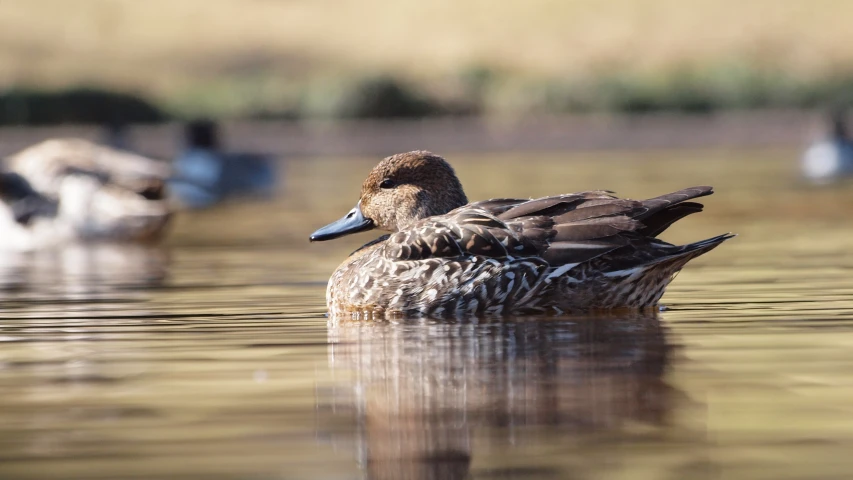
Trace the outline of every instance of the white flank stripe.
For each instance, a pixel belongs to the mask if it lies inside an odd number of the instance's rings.
[[[578,263],[567,264],[563,265],[556,269],[550,274],[545,278],[550,279],[561,276],[566,273],[570,269],[578,265]]]
[[[636,267],[629,269],[610,272],[604,274],[605,277],[617,277],[630,276],[642,271],[646,269],[642,266]]]

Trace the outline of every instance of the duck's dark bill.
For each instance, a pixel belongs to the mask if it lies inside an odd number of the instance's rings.
[[[310,241],[321,241],[330,240],[342,236],[372,229],[374,227],[372,220],[365,218],[360,209],[360,205],[356,205],[348,214],[341,219],[317,230],[309,238]]]

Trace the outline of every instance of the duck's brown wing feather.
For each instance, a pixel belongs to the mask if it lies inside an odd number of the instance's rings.
[[[644,201],[617,198],[607,191],[593,191],[528,200],[514,199],[493,199],[464,206],[445,215],[428,218],[408,229],[391,235],[385,246],[385,254],[395,260],[415,260],[429,258],[473,255],[499,259],[509,257],[539,257],[553,266],[583,263],[606,255],[614,260],[613,268],[635,261],[642,263],[673,254],[680,248],[653,238],[678,219],[702,209],[700,204],[683,201],[712,193],[711,187],[694,187]]]
[[[690,214],[701,212],[704,206],[700,203],[686,201],[713,194],[713,186],[698,186],[684,189],[668,194],[646,200],[642,202],[647,211],[636,218],[644,223],[645,228],[638,232],[645,236],[656,237],[674,223]]]

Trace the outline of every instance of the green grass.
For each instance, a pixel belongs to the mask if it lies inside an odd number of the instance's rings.
[[[853,105],[853,72],[816,79],[795,78],[784,73],[759,71],[744,67],[721,66],[699,70],[678,70],[665,75],[605,75],[599,78],[578,79],[519,76],[478,69],[466,71],[443,82],[421,83],[388,75],[340,77],[283,85],[264,78],[223,80],[206,83],[174,97],[160,100],[104,90],[90,89],[50,90],[14,89],[0,93],[0,125],[19,124],[35,125],[61,123],[150,122],[206,116],[224,118],[328,120],[370,118],[412,118],[455,115],[511,116],[535,114],[569,114],[595,112],[630,114],[669,112],[704,114],[717,111],[768,108],[810,109]]]

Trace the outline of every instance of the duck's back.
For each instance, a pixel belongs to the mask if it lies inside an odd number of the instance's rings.
[[[50,237],[51,243],[59,243],[72,239],[103,239],[121,241],[150,240],[161,236],[172,212],[165,197],[164,183],[171,169],[163,162],[132,153],[113,149],[81,139],[68,138],[47,140],[27,148],[3,160],[2,166],[5,173],[19,175],[36,194],[52,203],[55,211],[50,215],[36,215],[41,223],[51,223],[53,228],[39,236]],[[32,231],[45,229],[25,228],[26,237],[33,237]]]
[[[725,235],[686,246],[675,246],[654,238],[670,225],[685,216],[702,210],[703,205],[685,200],[712,194],[711,187],[696,187],[643,201],[620,199],[605,191],[594,191],[534,199],[496,199],[470,204],[443,215],[427,218],[357,252],[343,264],[331,279],[327,297],[331,310],[399,312],[408,315],[452,316],[618,308],[623,307],[642,308],[656,304],[673,275],[691,259],[708,251],[729,237]]]

